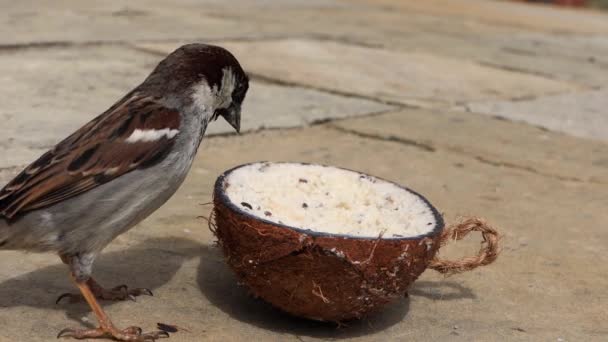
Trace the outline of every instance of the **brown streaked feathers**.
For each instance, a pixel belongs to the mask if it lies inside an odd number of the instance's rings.
[[[0,191],[0,215],[10,220],[28,211],[48,206],[85,192],[133,170],[153,165],[169,152],[176,137],[170,138],[166,136],[152,141],[125,142],[136,129],[145,130],[180,129],[180,115],[178,111],[167,108],[152,97],[140,97],[136,92],[128,95],[107,111],[87,124],[46,153],[23,171]]]

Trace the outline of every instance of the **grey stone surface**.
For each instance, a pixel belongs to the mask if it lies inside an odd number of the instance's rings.
[[[122,284],[150,287],[156,295],[133,302],[102,303],[117,326],[139,325],[150,331],[158,321],[185,327],[169,341],[307,341],[330,340],[378,341],[608,341],[607,270],[608,145],[604,140],[608,25],[607,14],[488,0],[350,0],[346,1],[220,0],[149,0],[88,2],[75,0],[0,2],[0,186],[56,141],[102,111],[139,82],[168,50],[188,41],[213,41],[228,46],[254,75],[242,122],[250,131],[265,127],[284,128],[206,138],[185,185],[164,207],[129,232],[117,238],[101,256],[93,274],[106,286]],[[209,215],[212,186],[217,174],[236,165],[259,160],[287,160],[330,164],[360,170],[404,184],[424,194],[453,223],[459,215],[482,215],[503,232],[503,251],[496,264],[447,279],[427,270],[410,290],[410,295],[377,314],[341,328],[292,318],[248,296],[224,261],[204,218]],[[95,318],[85,304],[54,304],[57,294],[75,290],[57,256],[0,250],[0,341],[51,341],[62,327],[95,327]],[[465,240],[441,248],[441,257],[454,258],[477,253],[480,237],[473,234]],[[381,103],[393,102],[437,107],[429,110]],[[310,127],[308,123],[337,118],[344,119]],[[211,132],[227,132],[220,120]],[[475,113],[453,109],[467,103]]]
[[[608,36],[594,35],[569,35],[557,33],[527,32],[515,32],[509,35],[502,35],[494,34],[484,35],[484,44],[492,44],[500,48],[503,53],[529,57],[527,65],[532,69],[545,67],[550,68],[556,58],[562,62],[577,63],[578,68],[572,68],[570,64],[568,69],[588,69],[594,66],[598,72],[608,69]],[[560,70],[564,73],[574,73],[581,70]],[[557,67],[553,73],[559,75]],[[539,63],[540,58],[545,63]]]
[[[582,15],[586,20],[560,20],[563,12],[547,9],[530,11],[530,7],[519,8],[509,3],[504,11],[516,13],[529,11],[526,17],[499,16],[495,5],[457,1],[448,6],[433,2],[420,6],[415,4],[386,1],[383,6],[376,6],[373,2],[307,1],[248,0],[234,1],[230,7],[217,0],[199,1],[180,0],[169,3],[161,1],[106,1],[94,4],[72,0],[54,2],[53,8],[34,6],[32,1],[7,4],[0,16],[0,45],[25,44],[36,44],[52,42],[80,43],[119,41],[207,41],[231,38],[249,38],[256,39],[287,36],[308,36],[329,38],[409,51],[416,50],[544,75],[553,78],[595,86],[605,82],[607,63],[605,57],[606,37],[581,35],[586,32],[603,32],[602,16],[590,13]],[[580,60],[579,68],[568,68],[569,56]],[[467,18],[463,20],[442,20],[444,14]],[[399,10],[389,10],[394,7],[409,11],[405,22]],[[541,32],[533,32],[528,29],[531,24]],[[535,63],[539,58],[547,58],[546,63]],[[318,16],[324,11],[332,15]]]
[[[231,19],[244,23],[256,20],[264,23],[263,29],[276,33],[279,26],[283,35],[315,36],[382,47],[392,50],[417,51],[478,62],[488,65],[594,86],[605,84],[608,65],[606,58],[607,39],[599,34],[605,32],[604,15],[597,13],[567,13],[568,20],[563,20],[564,11],[545,7],[537,8],[524,5],[489,5],[484,1],[454,1],[447,5],[440,1],[432,1],[419,6],[416,2],[384,1],[380,7],[375,2],[365,1],[349,2],[350,7],[342,7],[332,3],[323,8],[316,4],[306,7],[298,7],[289,1],[290,6],[272,6],[267,2],[264,7],[248,6],[223,9],[222,13]],[[442,20],[445,14],[453,16],[455,20]],[[332,15],[318,16],[320,10],[327,11]],[[407,11],[407,20],[403,20],[401,10]],[[504,16],[510,12],[527,15]],[[578,68],[568,67],[577,60]],[[593,35],[583,34],[589,31],[597,34]],[[544,59],[545,63],[537,63],[540,58]],[[585,18],[576,21],[576,17]]]
[[[471,30],[456,30],[451,34],[441,31],[423,31],[415,34],[399,35],[384,40],[383,47],[408,51],[419,51],[477,62],[485,66],[521,73],[570,82],[589,87],[596,87],[608,84],[608,40],[603,37],[575,36],[561,34],[524,32],[517,30],[498,32],[478,27],[478,33]],[[361,37],[364,42],[378,41],[379,37]]]
[[[205,40],[232,37],[257,37],[267,34],[284,34],[285,26],[271,21],[256,20],[253,16],[246,20],[240,20],[230,14],[235,11],[250,12],[254,10],[299,10],[313,9],[317,11],[335,8],[347,8],[352,6],[335,1],[286,1],[268,0],[258,1],[244,0],[232,1],[228,7],[224,1],[210,0],[198,1],[184,0],[168,1],[154,0],[136,0],[127,2],[119,0],[102,1],[93,3],[75,0],[66,0],[54,1],[52,6],[42,5],[38,2],[30,0],[15,2],[4,0],[0,2],[3,10],[0,14],[0,45],[21,44],[35,44],[55,42],[84,43],[88,42],[150,40],[158,41],[169,40]]]
[[[9,51],[0,54],[0,96],[3,100],[0,109],[0,138],[0,168],[28,163],[44,151],[103,111],[143,80],[158,61],[158,57],[144,54],[128,48],[117,46],[102,46],[78,49],[68,49],[56,48],[40,50]]]
[[[242,111],[242,132],[268,128],[285,128],[306,126],[313,123],[327,120],[348,118],[378,113],[387,111],[395,107],[376,102],[363,99],[351,98],[326,93],[315,90],[298,87],[287,87],[253,81]],[[209,128],[208,134],[227,133],[234,131],[224,120],[219,120]]]
[[[477,44],[485,47],[489,47],[491,52],[479,54],[476,59],[482,63],[516,71],[535,74],[554,79],[566,80],[593,87],[604,86],[608,83],[608,37],[596,36],[567,35],[558,33],[522,32],[515,32],[508,35],[500,35],[496,34],[484,35]],[[475,39],[470,42],[475,44]]]
[[[443,106],[483,99],[504,99],[564,92],[576,89],[574,85],[530,75],[512,73],[497,69],[484,67],[474,63],[417,52],[407,53],[352,45],[334,42],[299,39],[285,39],[285,40],[250,42],[225,42],[224,45],[240,57],[246,69],[254,74],[297,84],[407,104],[427,106]],[[146,43],[139,46],[160,51],[171,51],[175,44]]]
[[[512,120],[521,121],[555,131],[562,132],[576,136],[608,141],[608,88],[598,90],[563,94],[559,95],[542,97],[523,101],[506,101],[471,103],[460,108],[468,111],[500,117]]]
[[[0,118],[3,123],[0,128],[0,168],[23,165],[31,161],[66,136],[102,112],[145,78],[161,57],[148,54],[126,47],[109,45],[96,47],[63,49],[57,48],[47,49],[43,53],[33,50],[0,54],[0,96],[4,99],[0,111]],[[278,86],[254,81],[245,103],[242,122],[244,132],[264,128],[296,127],[323,120],[356,116],[385,111],[393,107],[381,103],[362,99],[354,99],[303,88]],[[233,132],[230,126],[221,119],[208,129],[210,134]]]
[[[513,169],[566,181],[595,183],[608,185],[608,170],[604,164],[604,156],[608,156],[608,145],[580,139],[549,131],[521,123],[498,119],[479,114],[464,114],[454,111],[440,110],[404,109],[385,115],[335,122],[333,126],[347,132],[381,140],[393,140],[411,144],[427,150],[445,150],[462,155],[463,159],[472,158],[479,162],[507,169]]]
[[[605,251],[608,190],[606,185],[565,181],[521,170],[493,165],[441,148],[433,152],[391,139],[371,139],[323,126],[310,128],[265,132],[206,140],[184,186],[161,210],[110,245],[96,265],[94,273],[107,286],[125,283],[131,286],[149,286],[154,292],[155,297],[142,297],[136,302],[105,302],[104,306],[114,322],[122,327],[135,324],[151,329],[159,322],[174,324],[189,330],[173,334],[170,341],[315,341],[341,339],[352,341],[402,341],[474,340],[487,341],[536,340],[599,341],[605,340],[606,296],[608,255]],[[225,263],[204,220],[211,208],[203,204],[211,200],[212,184],[219,173],[236,165],[257,160],[291,160],[332,164],[366,172],[404,184],[422,193],[443,212],[450,224],[460,215],[481,215],[504,232],[504,249],[496,264],[448,278],[429,270],[414,284],[408,299],[399,300],[384,311],[359,322],[352,322],[342,328],[291,318],[248,296]],[[74,289],[68,280],[67,271],[55,256],[0,251],[0,321],[5,322],[0,337],[8,340],[51,341],[59,329],[96,324],[85,304],[54,304],[56,295]],[[442,247],[442,258],[456,258],[477,253],[481,237],[473,233],[468,239]],[[376,121],[381,128],[396,124],[392,116],[379,116]],[[528,149],[544,151],[548,145],[527,145]],[[486,143],[492,137],[480,137],[478,143]],[[578,141],[574,139],[569,142],[578,151]],[[474,138],[476,130],[467,133]]]
[[[413,1],[389,0],[355,0],[359,3],[373,4],[397,12],[406,13],[411,12],[447,18],[457,21],[472,22],[479,22],[498,27],[512,27],[524,29],[531,31],[554,32],[577,34],[608,34],[608,25],[604,12],[587,10],[579,11],[566,11],[558,7],[544,6],[540,4],[533,5],[506,1],[489,2],[485,0],[455,0],[447,1],[443,0]]]
[[[65,42],[78,43],[95,41],[156,40],[180,38],[181,39],[209,39],[215,37],[242,36],[252,32],[252,26],[208,15],[203,4],[185,7],[173,6],[169,3],[149,5],[142,1],[133,2],[113,1],[105,1],[92,3],[79,1],[57,1],[51,6],[41,6],[37,1],[10,2],[4,1],[3,10],[0,16],[0,44],[22,44],[48,42]]]

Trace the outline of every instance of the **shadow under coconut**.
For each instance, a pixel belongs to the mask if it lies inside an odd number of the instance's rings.
[[[465,287],[458,283],[449,281],[431,282],[433,281],[415,281],[408,292],[410,296],[419,296],[434,300],[447,300],[470,299],[474,299],[477,297],[470,288]]]
[[[220,248],[203,245],[201,261],[199,265],[197,281],[202,292],[211,303],[235,319],[261,328],[283,333],[322,338],[337,339],[349,338],[367,335],[383,330],[400,322],[406,317],[409,309],[409,298],[404,298],[387,305],[380,311],[368,316],[362,320],[355,320],[339,326],[333,323],[319,322],[296,317],[275,308],[261,299],[257,299],[250,295],[246,287],[238,285],[238,280],[225,261]],[[476,298],[472,290],[458,283],[449,281],[415,281],[408,292],[410,296],[419,296],[435,300],[447,300],[470,299]]]
[[[402,321],[409,309],[409,300],[405,298],[388,305],[384,309],[361,320],[350,321],[340,326],[334,323],[319,322],[295,317],[277,309],[260,299],[253,298],[244,286],[239,286],[235,275],[227,265],[219,248],[209,247],[203,249],[202,256],[198,272],[198,282],[202,292],[211,303],[235,319],[262,328],[278,332],[313,337],[336,339],[349,338],[371,334],[385,329]]]
[[[153,291],[169,282],[187,259],[200,256],[201,245],[195,242],[184,239],[166,238],[149,239],[137,245],[121,251],[102,253],[97,259],[94,265],[93,277],[104,286],[111,287],[122,284],[126,284],[131,287],[146,287]],[[66,301],[55,305],[56,298],[61,294],[67,292],[76,293],[77,289],[69,280],[68,268],[63,263],[42,268],[4,281],[0,284],[0,308],[19,306],[27,306],[65,311],[69,318],[82,324],[81,317],[91,311],[86,303],[70,303]],[[116,302],[105,301],[101,304],[106,307]]]

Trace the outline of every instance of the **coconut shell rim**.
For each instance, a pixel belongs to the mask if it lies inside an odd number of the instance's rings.
[[[214,197],[218,196],[221,203],[231,210],[239,214],[278,228],[288,229],[300,233],[316,237],[343,238],[359,240],[389,240],[393,241],[404,240],[418,240],[438,235],[442,232],[445,227],[444,219],[437,209],[432,205],[428,199],[419,193],[407,187],[390,180],[368,174],[363,172],[341,167],[322,164],[301,162],[289,162],[283,161],[279,162],[265,161],[257,161],[238,165],[223,172],[216,180],[214,187]],[[392,184],[420,198],[430,209],[436,221],[435,227],[427,233],[414,236],[400,237],[370,237],[331,233],[315,231],[310,229],[303,229],[271,221],[259,216],[254,215],[242,209],[230,200],[227,195],[222,186],[226,178],[234,171],[241,168],[255,164],[262,164],[260,163],[275,164],[290,164],[309,165],[340,169],[351,172],[370,177]]]

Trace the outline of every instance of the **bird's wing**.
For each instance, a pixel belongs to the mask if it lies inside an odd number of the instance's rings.
[[[122,100],[67,138],[30,165],[0,191],[0,216],[12,219],[25,212],[48,206],[83,193],[137,168],[143,168],[156,164],[169,152],[179,132],[180,124],[180,114],[175,110],[169,109],[153,98],[129,94]]]

